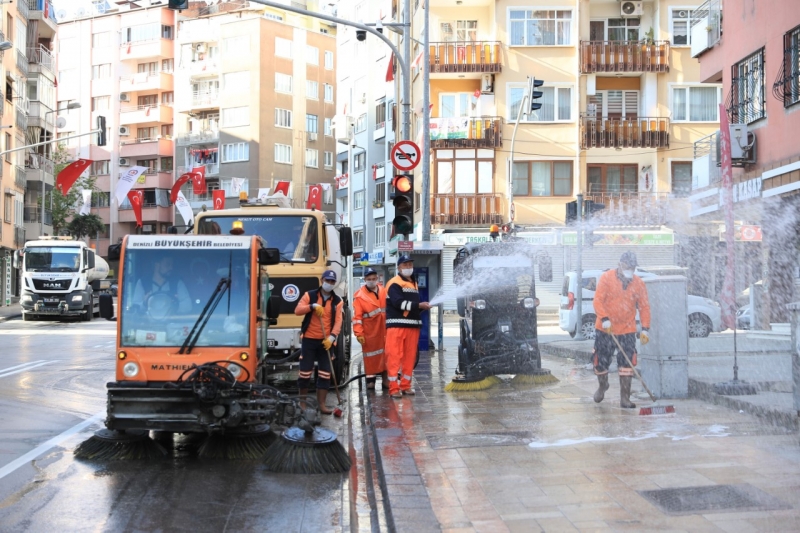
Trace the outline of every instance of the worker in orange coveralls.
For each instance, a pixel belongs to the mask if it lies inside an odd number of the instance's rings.
[[[415,391],[411,386],[411,382],[416,358],[422,321],[420,313],[431,308],[429,302],[420,302],[418,287],[414,276],[413,259],[407,255],[402,255],[398,260],[398,275],[391,279],[386,287],[386,351],[388,379],[391,398],[400,399],[404,395],[414,395]],[[403,372],[398,384],[398,373]]]
[[[603,400],[605,392],[609,387],[608,380],[608,371],[612,356],[617,348],[614,335],[635,367],[637,363],[636,344],[636,315],[638,310],[642,326],[640,340],[643,346],[649,342],[648,332],[651,318],[649,302],[646,287],[642,279],[634,275],[638,260],[633,252],[625,252],[621,258],[617,269],[607,271],[601,275],[598,281],[594,301],[594,308],[597,316],[593,363],[595,373],[598,377],[599,387],[594,396],[594,401],[599,403]],[[635,404],[630,401],[630,395],[633,371],[620,352],[617,356],[620,384],[620,407],[625,408],[635,408]]]
[[[385,290],[378,282],[377,272],[372,268],[367,268],[364,273],[365,284],[353,296],[354,313],[353,320],[353,331],[357,340],[361,344],[364,364],[364,371],[367,375],[367,390],[375,390],[376,375],[382,374],[382,388],[389,390],[386,372],[386,363],[384,350],[386,339]]]

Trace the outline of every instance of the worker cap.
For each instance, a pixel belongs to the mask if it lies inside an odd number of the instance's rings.
[[[397,263],[398,265],[407,262],[413,262],[413,259],[408,255],[404,254],[399,257]]]
[[[365,278],[371,275],[377,275],[377,271],[373,268],[369,267],[371,268],[367,268],[364,270],[363,277]]]
[[[623,253],[620,259],[620,263],[632,267],[638,266],[637,259],[635,253],[630,251],[626,251],[628,252]]]
[[[330,280],[336,283],[337,279],[336,273],[332,270],[327,270],[322,274],[321,278],[324,280]]]

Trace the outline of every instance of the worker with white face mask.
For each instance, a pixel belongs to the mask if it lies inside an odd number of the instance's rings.
[[[364,273],[365,284],[354,294],[353,301],[354,312],[353,319],[353,332],[362,348],[364,371],[367,376],[366,381],[368,390],[375,390],[376,375],[382,375],[382,389],[389,390],[386,372],[385,347],[386,334],[385,295],[384,287],[378,282],[378,273],[372,268],[367,268]]]

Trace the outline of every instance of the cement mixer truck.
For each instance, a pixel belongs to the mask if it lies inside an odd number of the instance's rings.
[[[20,304],[22,308],[23,320],[28,321],[43,316],[76,317],[84,321],[90,321],[95,313],[99,313],[99,295],[104,288],[103,283],[109,272],[108,263],[83,242],[69,237],[56,237],[50,236],[27,242],[24,248],[16,251],[14,257],[14,266],[22,271]]]

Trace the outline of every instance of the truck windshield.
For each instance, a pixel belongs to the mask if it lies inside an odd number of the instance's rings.
[[[80,267],[80,248],[76,247],[33,247],[26,248],[24,253],[26,270],[30,272],[78,272]]]
[[[266,241],[266,246],[280,249],[282,262],[297,262],[312,263],[316,262],[319,256],[319,239],[317,218],[306,216],[251,216],[247,217],[225,216],[208,216],[200,219],[198,226],[198,233],[204,235],[230,235],[231,228],[234,221],[242,221],[246,235],[258,235]]]
[[[194,347],[227,346],[245,347],[250,345],[250,250],[176,249],[137,249],[127,248],[125,254],[123,275],[119,289],[121,330],[120,341],[122,346],[181,346],[210,300],[220,280],[230,278],[230,286],[209,317]]]

